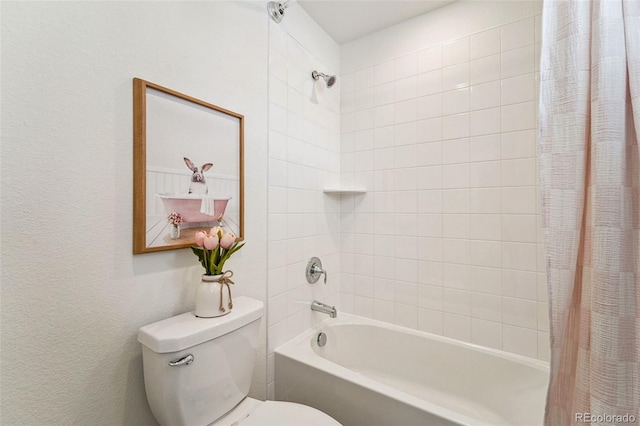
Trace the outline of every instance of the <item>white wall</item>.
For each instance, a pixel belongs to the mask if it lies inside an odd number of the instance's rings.
[[[269,300],[268,369],[269,397],[273,398],[273,349],[306,329],[324,317],[310,310],[310,303],[314,298],[330,304],[338,304],[340,245],[340,201],[338,197],[325,195],[321,190],[327,186],[335,186],[339,180],[340,154],[339,106],[340,100],[340,88],[338,83],[329,90],[322,80],[315,82],[310,75],[314,69],[331,75],[339,72],[339,48],[299,5],[295,4],[287,9],[286,15],[281,23],[269,22],[269,206],[268,296]],[[328,283],[308,284],[305,279],[306,262],[313,256],[318,256],[328,272]]]
[[[535,138],[541,2],[476,2],[458,2],[342,46],[341,152],[343,181],[368,188],[367,195],[342,196],[341,310],[540,359],[548,359],[548,315],[538,211]]]
[[[2,270],[2,424],[44,424],[139,425],[155,423],[147,404],[143,384],[141,350],[135,334],[142,325],[193,309],[195,291],[202,269],[189,249],[132,256],[132,77],[140,77],[245,115],[246,247],[228,263],[235,270],[234,294],[266,300],[267,158],[267,18],[264,2],[2,2]],[[263,332],[252,395],[266,397],[266,336]]]

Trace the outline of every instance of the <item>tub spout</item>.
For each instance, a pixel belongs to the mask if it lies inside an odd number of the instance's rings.
[[[334,306],[330,306],[321,302],[314,300],[311,305],[311,310],[319,312],[328,314],[331,318],[336,318],[337,316],[337,311],[335,307]]]

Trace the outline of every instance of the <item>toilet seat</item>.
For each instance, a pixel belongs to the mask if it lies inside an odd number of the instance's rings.
[[[297,403],[277,401],[267,401],[263,402],[249,398],[246,398],[243,402],[218,422],[214,423],[215,426],[325,426],[342,426],[337,421],[328,415],[314,408]]]

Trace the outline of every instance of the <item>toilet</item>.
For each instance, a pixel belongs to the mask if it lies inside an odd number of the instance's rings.
[[[247,397],[254,367],[261,318],[263,314],[263,302],[246,297],[235,297],[233,309],[229,314],[214,318],[199,318],[190,312],[159,321],[140,328],[137,339],[142,345],[145,388],[148,401],[156,420],[163,426],[202,426],[206,425],[227,426],[237,425],[248,426],[341,425],[327,414],[310,407],[290,402],[262,401]]]

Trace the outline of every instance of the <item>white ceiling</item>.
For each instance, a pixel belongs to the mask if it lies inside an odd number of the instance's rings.
[[[457,0],[415,0],[411,1],[401,0],[301,0],[297,1],[305,10],[337,43],[341,45],[374,32],[456,1]]]

